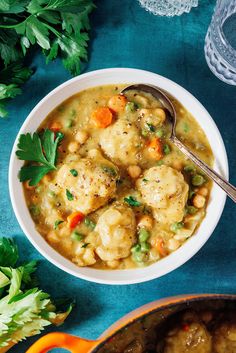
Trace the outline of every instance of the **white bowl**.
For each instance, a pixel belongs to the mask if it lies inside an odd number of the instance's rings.
[[[100,270],[87,267],[78,267],[54,250],[35,229],[34,223],[27,208],[22,186],[17,177],[19,170],[24,162],[17,159],[15,155],[19,135],[35,131],[39,125],[52,110],[62,102],[71,96],[85,89],[99,85],[125,83],[145,83],[155,85],[160,87],[168,92],[183,104],[183,105],[195,118],[205,132],[209,141],[215,157],[214,169],[224,177],[228,179],[228,162],[224,144],[218,129],[213,120],[209,114],[196,98],[183,88],[172,81],[156,74],[141,70],[125,68],[115,68],[95,71],[74,78],[64,83],[55,89],[39,102],[29,115],[22,126],[16,139],[11,155],[9,171],[9,187],[11,200],[15,214],[22,229],[35,248],[47,259],[52,263],[61,269],[77,277],[94,282],[108,284],[132,284],[147,281],[164,275],[179,267],[192,257],[201,248],[211,235],[218,222],[223,210],[226,198],[225,193],[214,183],[210,199],[208,204],[206,216],[196,233],[183,245],[177,250],[165,258],[145,268],[140,268],[128,270]]]

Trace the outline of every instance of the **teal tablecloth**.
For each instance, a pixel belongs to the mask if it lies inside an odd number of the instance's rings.
[[[12,146],[19,128],[28,114],[38,101],[51,90],[70,77],[59,60],[46,67],[43,56],[39,55],[32,58],[32,65],[37,71],[24,87],[23,94],[15,99],[10,106],[10,115],[8,121],[0,121],[0,138],[1,142],[0,163],[0,235],[13,236],[19,245],[22,259],[27,260],[35,258],[40,260],[39,273],[42,287],[56,297],[64,295],[75,297],[77,305],[67,322],[60,330],[90,338],[96,338],[112,323],[128,312],[150,301],[163,297],[182,293],[209,292],[236,293],[236,247],[235,218],[236,206],[228,200],[222,217],[212,237],[196,256],[177,270],[159,279],[142,284],[116,287],[96,284],[77,279],[61,271],[42,258],[25,237],[16,220],[10,202],[7,183],[9,158]],[[165,76],[177,82],[196,96],[214,118],[223,136],[229,159],[231,181],[236,185],[236,159],[235,155],[236,147],[235,133],[236,129],[236,87],[229,86],[215,78],[206,65],[203,49],[204,39],[211,17],[215,0],[201,0],[198,8],[193,9],[191,13],[178,18],[171,19],[156,17],[144,11],[135,0],[99,0],[93,15],[90,48],[90,59],[85,71],[111,67],[131,67],[149,70]],[[36,338],[32,338],[12,349],[12,353],[23,353]]]

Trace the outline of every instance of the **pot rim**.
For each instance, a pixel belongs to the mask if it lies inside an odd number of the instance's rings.
[[[123,330],[139,320],[151,314],[161,311],[161,310],[170,308],[178,304],[188,303],[199,302],[206,300],[219,300],[236,301],[236,294],[223,294],[211,293],[207,294],[203,293],[201,294],[184,294],[176,296],[172,296],[156,300],[146,304],[132,311],[125,315],[106,329],[101,335],[96,342],[96,345],[89,351],[92,353],[98,352],[101,347],[110,339]]]

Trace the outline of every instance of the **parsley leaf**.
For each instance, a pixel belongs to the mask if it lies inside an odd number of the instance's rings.
[[[0,98],[0,116],[4,118],[7,114],[5,107],[6,99],[15,97],[15,95],[21,93],[19,85],[23,83],[32,73],[30,69],[24,67],[24,57],[29,51],[32,46],[38,46],[42,51],[46,58],[46,62],[53,60],[60,56],[65,67],[73,75],[78,75],[81,71],[81,61],[87,61],[88,32],[90,28],[89,19],[89,15],[95,7],[93,0],[21,0],[2,0],[0,3],[0,66],[9,71],[10,84],[5,82],[0,74],[0,85],[16,84],[18,86],[2,87],[5,93],[7,89],[7,94]],[[21,68],[18,73],[22,72],[22,82],[14,82],[15,73],[8,69],[10,65],[14,65],[20,62]]]
[[[18,259],[18,249],[16,245],[12,239],[8,238],[0,238],[0,250],[1,248],[0,255],[0,266],[7,267],[11,266],[11,267],[15,265]]]
[[[34,133],[31,137],[30,133],[20,135],[19,141],[17,147],[19,148],[16,152],[17,157],[21,160],[37,163],[40,165],[25,165],[20,169],[19,176],[20,182],[30,180],[29,185],[36,185],[42,178],[46,174],[51,171],[56,170],[56,166],[57,148],[62,138],[59,134],[54,140],[54,134],[50,129],[46,129],[42,137],[38,133]]]
[[[132,196],[127,196],[129,197],[124,198],[124,200],[128,205],[133,207],[137,207],[141,206],[141,202],[139,202],[136,198]]]
[[[73,201],[74,199],[74,197],[72,193],[67,189],[66,190],[66,194],[67,198],[69,201]]]

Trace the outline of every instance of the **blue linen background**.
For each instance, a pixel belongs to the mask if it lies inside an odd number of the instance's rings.
[[[0,120],[0,139],[1,143],[0,164],[0,234],[4,236],[14,236],[20,248],[21,259],[25,261],[36,259],[40,260],[38,273],[41,280],[41,286],[55,297],[66,296],[75,297],[77,305],[67,322],[59,330],[93,339],[97,337],[111,324],[125,314],[139,306],[162,297],[184,293],[207,292],[236,293],[236,242],[234,217],[236,206],[228,199],[222,217],[213,235],[204,247],[187,263],[175,271],[162,278],[141,284],[126,286],[108,286],[91,283],[70,276],[53,266],[36,251],[25,237],[16,220],[10,203],[7,178],[10,152],[17,133],[25,118],[38,101],[55,87],[70,78],[59,60],[47,66],[42,55],[33,55],[31,65],[37,70],[31,79],[25,84],[22,95],[16,98],[9,106],[10,114],[7,121]],[[236,128],[236,87],[226,85],[215,77],[209,70],[205,61],[203,48],[205,35],[211,18],[215,1],[211,0],[202,0],[197,8],[180,17],[170,19],[153,16],[142,9],[136,0],[101,0],[96,2],[97,7],[92,16],[91,40],[89,46],[89,63],[83,67],[86,72],[98,69],[112,67],[130,67],[150,70],[174,80],[195,95],[206,108],[215,120],[223,136],[229,159],[231,181],[236,184],[235,168],[236,164],[235,152],[236,148],[235,132]],[[12,353],[23,353],[36,338],[34,337],[12,349]],[[52,351],[58,353],[63,350]]]

